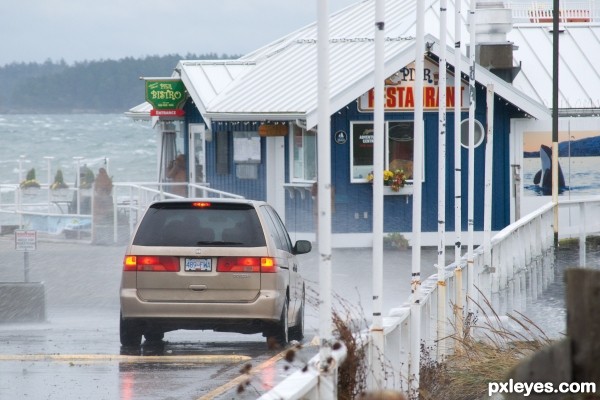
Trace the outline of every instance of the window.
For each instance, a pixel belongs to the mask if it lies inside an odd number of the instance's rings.
[[[281,250],[286,251],[292,254],[292,244],[286,229],[278,215],[271,207],[265,206],[262,209],[266,215],[265,215],[267,222],[271,229],[275,228],[275,232],[278,238],[277,243],[277,247]]]
[[[366,182],[367,176],[373,169],[373,142],[374,134],[373,123],[370,122],[366,123],[351,123],[351,182]]]
[[[461,145],[465,148],[469,149],[469,121],[470,120],[466,119],[461,122]],[[478,147],[483,141],[484,137],[484,129],[481,123],[477,120],[475,120],[474,139],[474,147]]]
[[[136,233],[133,244],[143,246],[162,246],[193,247],[205,245],[215,246],[260,247],[265,246],[265,239],[259,219],[254,207],[246,204],[228,203],[214,203],[206,208],[196,208],[192,202],[174,202],[172,203],[157,203],[151,206],[149,211],[145,214]]]
[[[219,175],[227,175],[230,173],[229,168],[229,155],[228,132],[217,132],[216,137],[216,173]]]
[[[385,133],[386,137],[386,144],[384,165],[391,170],[402,169],[406,173],[408,180],[412,180],[413,171],[414,131],[414,121],[388,121],[386,125]],[[367,181],[367,175],[373,171],[373,145],[374,131],[372,122],[353,122],[351,126],[351,182],[355,183]]]
[[[258,166],[261,161],[261,139],[257,131],[233,131],[233,155],[235,166],[235,174],[237,179],[258,179]]]
[[[386,165],[388,165],[388,169],[394,171],[399,169],[403,170],[408,180],[412,180],[413,176],[414,134],[414,123],[411,121],[404,121],[402,122],[389,122],[387,126],[387,134],[388,138],[387,143],[388,147]]]
[[[311,130],[308,131],[294,124],[292,130],[292,141],[291,148],[292,154],[291,177],[291,181],[300,182],[306,182],[315,181],[317,177],[317,149],[316,132]]]

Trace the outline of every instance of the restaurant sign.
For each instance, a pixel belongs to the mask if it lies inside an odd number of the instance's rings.
[[[182,81],[178,79],[154,79],[152,80],[146,80],[146,101],[152,105],[153,109],[150,115],[165,116],[179,116],[184,114],[182,108],[186,99],[185,87]]]
[[[386,80],[384,92],[384,103],[386,111],[413,111],[415,106],[414,89],[414,85],[416,73],[414,62],[398,71]],[[426,58],[424,65],[423,100],[424,110],[437,111],[439,103],[439,69],[437,64]],[[362,112],[373,112],[374,106],[374,91],[372,89],[358,98],[358,109]],[[447,76],[446,91],[446,106],[449,109],[454,107],[454,75],[448,72]],[[460,91],[461,89],[461,109],[468,109],[468,84],[461,80]]]

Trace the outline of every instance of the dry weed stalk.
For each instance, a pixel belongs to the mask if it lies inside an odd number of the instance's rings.
[[[449,356],[441,363],[433,359],[427,349],[422,346],[421,354],[422,358],[420,386],[420,398],[425,400],[434,399],[463,400],[479,398],[486,393],[489,381],[503,381],[510,370],[526,356],[551,343],[541,328],[525,315],[517,311],[507,314],[506,319],[500,317],[495,311],[488,299],[480,292],[483,304],[475,302],[477,310],[468,314],[464,319],[463,333],[459,335],[455,333],[444,340],[452,340],[459,350]],[[519,329],[510,329],[505,322],[514,322]]]

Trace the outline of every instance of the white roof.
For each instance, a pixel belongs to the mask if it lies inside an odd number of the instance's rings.
[[[570,24],[561,24],[561,32],[559,36],[559,52],[560,56],[559,71],[559,106],[561,113],[575,115],[589,113],[597,113],[600,108],[600,23],[572,23]],[[514,26],[512,31],[508,35],[508,39],[518,45],[518,50],[514,52],[514,60],[521,63],[522,69],[513,83],[516,88],[550,108],[552,107],[552,57],[553,51],[552,24],[541,25],[523,24]]]
[[[313,23],[235,61],[181,61],[176,70],[181,71],[181,77],[197,107],[209,124],[211,120],[286,120],[298,118],[305,119],[308,127],[315,127],[317,120],[317,50],[316,46],[317,26]],[[335,112],[362,95],[373,87],[374,57],[374,14],[375,0],[363,0],[330,16],[330,85],[331,111]],[[415,53],[416,3],[386,0],[385,31],[385,72],[388,77],[415,60]],[[481,77],[502,87],[502,97],[537,118],[549,118],[548,110],[482,68],[477,68],[476,79],[482,84]],[[439,36],[439,0],[425,0],[425,25],[429,42],[438,42],[435,38]],[[448,45],[454,45],[454,0],[449,0],[447,16]],[[462,18],[462,42],[468,42],[467,20],[469,0],[461,0]],[[464,59],[463,71],[469,68]],[[451,65],[453,61],[449,56],[448,60]]]

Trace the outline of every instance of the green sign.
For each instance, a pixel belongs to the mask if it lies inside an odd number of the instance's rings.
[[[186,99],[185,90],[185,86],[181,80],[170,80],[146,80],[146,101],[150,103],[155,110],[173,110],[182,108]]]

